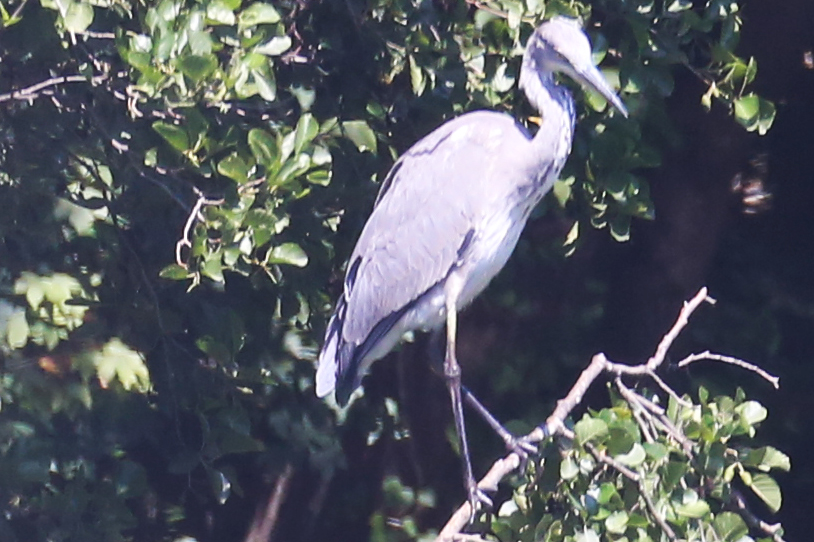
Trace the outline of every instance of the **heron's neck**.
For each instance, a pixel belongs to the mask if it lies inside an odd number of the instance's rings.
[[[559,174],[570,152],[574,133],[575,115],[574,101],[569,91],[555,82],[553,74],[549,72],[524,69],[521,72],[521,85],[525,92],[529,101],[541,115],[542,123],[532,142],[532,153],[539,167],[540,181],[550,186]]]

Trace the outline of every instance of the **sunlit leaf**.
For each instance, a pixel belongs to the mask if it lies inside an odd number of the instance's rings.
[[[269,264],[284,264],[299,267],[305,267],[308,262],[308,257],[301,247],[295,243],[286,243],[272,248],[269,252],[266,261]]]
[[[114,380],[118,381],[125,390],[133,390],[143,392],[147,392],[151,386],[149,372],[141,355],[126,345],[119,338],[112,338],[103,348],[92,355],[98,378],[103,387],[108,387]]]
[[[254,48],[254,52],[270,56],[278,56],[287,51],[291,46],[292,42],[290,37],[286,36],[275,36],[265,43]]]
[[[707,502],[703,500],[698,500],[693,502],[684,504],[680,504],[675,507],[676,513],[681,516],[698,519],[707,516],[710,512],[710,508]]]
[[[94,17],[94,9],[90,4],[79,1],[68,1],[64,15],[65,27],[69,32],[78,33],[84,32],[92,24]]]
[[[737,542],[747,535],[749,530],[745,522],[738,514],[731,512],[722,512],[717,514],[713,522],[713,526],[717,534],[722,542]]]
[[[594,418],[590,417],[586,414],[580,421],[575,424],[574,430],[577,442],[583,444],[587,442],[596,441],[601,439],[608,434],[608,426],[606,422],[598,418]]]
[[[375,134],[366,122],[362,120],[347,121],[342,123],[342,128],[347,137],[355,144],[360,152],[369,151],[375,154],[377,151],[377,142]]]
[[[252,26],[262,24],[271,24],[279,22],[282,19],[276,9],[270,4],[258,2],[251,5],[240,13],[238,17],[238,23],[240,27]]]
[[[780,508],[782,504],[782,496],[780,488],[776,481],[769,475],[762,473],[756,473],[752,475],[751,483],[749,485],[752,490],[773,512],[777,512]]]

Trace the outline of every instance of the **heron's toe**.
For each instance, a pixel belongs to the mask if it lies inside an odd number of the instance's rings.
[[[474,485],[468,489],[468,501],[471,509],[469,522],[473,523],[479,510],[490,511],[494,506],[492,499],[482,490],[475,485]]]

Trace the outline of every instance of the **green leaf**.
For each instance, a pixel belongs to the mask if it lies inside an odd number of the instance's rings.
[[[564,459],[560,464],[560,475],[563,480],[569,480],[575,478],[579,472],[579,468],[573,458],[569,456]]]
[[[633,446],[629,452],[625,454],[618,455],[614,458],[621,463],[630,467],[635,467],[643,463],[646,458],[646,452],[640,443],[634,443]]]
[[[424,92],[426,85],[426,78],[421,67],[417,63],[413,55],[409,55],[408,57],[411,85],[414,95],[419,96]]]
[[[713,521],[713,528],[722,542],[737,542],[747,535],[749,530],[743,519],[737,514],[733,512],[722,512],[717,515]]]
[[[791,467],[789,456],[771,446],[766,446],[755,450],[750,450],[745,456],[743,460],[744,464],[764,470],[777,469],[789,471]]]
[[[102,386],[107,388],[114,379],[118,381],[125,390],[135,389],[137,391],[145,392],[149,390],[150,386],[149,372],[140,354],[126,345],[119,338],[113,338],[100,350],[93,354],[93,362],[96,368],[97,376]]]
[[[259,70],[251,70],[257,94],[258,94],[265,100],[271,102],[276,99],[276,82],[272,72],[267,68]]]
[[[574,542],[600,542],[600,539],[597,533],[588,527],[584,527],[582,532],[578,532],[574,537]]]
[[[199,82],[211,75],[218,68],[218,62],[216,57],[212,54],[206,55],[186,55],[178,59],[178,66],[182,73],[191,78],[194,82]]]
[[[225,281],[223,273],[222,258],[220,251],[218,251],[208,256],[201,270],[202,274],[218,283],[224,283]]]
[[[231,7],[227,3],[222,0],[213,0],[207,5],[206,12],[206,17],[210,24],[228,25],[230,26],[234,25],[236,21],[236,17]]]
[[[710,508],[706,501],[702,500],[696,500],[696,501],[678,505],[674,509],[678,515],[694,519],[699,519],[707,516],[710,512]]]
[[[671,13],[675,13],[687,10],[692,8],[692,0],[673,0],[668,7],[667,11]]]
[[[278,56],[284,53],[291,47],[292,41],[290,37],[286,36],[275,36],[265,43],[254,48],[254,52],[268,56]]]
[[[778,484],[772,477],[764,473],[754,473],[749,485],[753,492],[770,508],[772,512],[777,512],[780,508],[782,504],[782,495]]]
[[[188,278],[192,275],[189,270],[180,265],[176,264],[170,264],[164,268],[158,273],[161,278],[173,280],[182,280]]]
[[[574,430],[577,442],[580,444],[593,441],[599,441],[608,434],[608,426],[606,422],[598,418],[592,418],[586,413],[581,420],[575,424]]]
[[[736,100],[734,104],[734,110],[736,118],[739,122],[745,126],[748,126],[755,119],[756,119],[760,109],[760,104],[759,97],[753,93]]]
[[[608,531],[615,534],[623,534],[627,528],[628,518],[627,512],[623,511],[618,511],[611,514],[605,519],[605,526]]]
[[[276,138],[264,130],[258,128],[254,128],[250,130],[247,138],[250,149],[257,162],[269,169],[277,160],[279,153]]]
[[[89,4],[78,2],[69,2],[64,15],[65,28],[70,32],[75,33],[80,33],[85,31],[92,24],[94,17],[94,12],[93,7]]]
[[[346,136],[355,144],[360,152],[370,151],[375,154],[377,151],[377,142],[375,134],[366,122],[362,120],[347,121],[342,123],[342,127]]]
[[[669,455],[669,451],[666,446],[658,442],[654,442],[650,443],[644,443],[643,447],[647,454],[649,456],[656,461],[659,461],[665,458]]]
[[[235,152],[233,152],[217,164],[217,171],[221,174],[241,184],[248,182],[249,170],[249,165]]]
[[[736,407],[736,412],[740,415],[743,421],[750,426],[763,421],[766,419],[768,412],[766,408],[756,401],[748,401]]]
[[[310,183],[322,186],[327,186],[330,184],[331,176],[331,170],[315,170],[310,172],[306,176],[307,181]]]
[[[612,499],[620,497],[613,483],[606,482],[601,485],[599,495],[597,499],[599,503],[604,505],[610,503]]]
[[[294,151],[297,154],[303,151],[306,145],[312,141],[317,134],[319,129],[319,124],[310,113],[304,113],[299,119],[295,130]]]
[[[281,18],[279,14],[273,6],[265,3],[258,2],[253,4],[241,12],[238,18],[238,24],[240,28],[262,24],[271,24],[279,22]]]
[[[181,152],[189,150],[190,146],[189,140],[186,132],[181,126],[160,121],[157,121],[152,124],[152,128],[160,135],[175,149]]]
[[[773,102],[760,98],[760,111],[758,116],[757,127],[759,135],[764,135],[772,127],[776,114],[776,108]]]
[[[305,267],[308,262],[308,257],[301,247],[295,243],[285,243],[281,245],[274,247],[270,250],[266,259],[266,264],[281,264],[292,265],[298,267]]]
[[[0,3],[0,15],[2,22],[1,28],[7,28],[19,22],[23,18],[20,16],[16,16],[12,17],[3,5],[4,4]]]

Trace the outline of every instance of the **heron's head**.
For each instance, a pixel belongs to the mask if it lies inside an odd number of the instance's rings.
[[[591,47],[588,38],[577,20],[564,17],[555,17],[540,25],[528,40],[523,59],[523,71],[528,73],[557,72],[565,73],[583,86],[592,88],[599,93],[626,117],[627,111],[624,105],[592,61]]]

